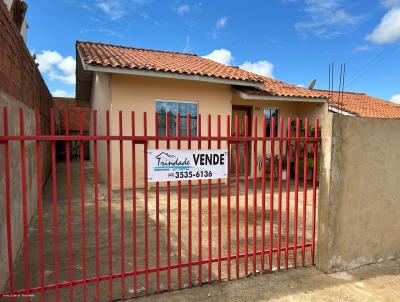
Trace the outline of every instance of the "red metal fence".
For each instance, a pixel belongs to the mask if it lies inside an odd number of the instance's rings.
[[[146,112],[141,117],[143,133],[137,135],[134,111],[130,115],[131,123],[130,136],[123,133],[123,114],[119,113],[119,135],[111,135],[109,111],[106,116],[106,133],[98,134],[97,112],[92,113],[92,135],[84,136],[81,117],[81,135],[70,136],[67,122],[65,135],[55,135],[54,111],[51,111],[51,135],[41,135],[40,130],[39,111],[36,112],[36,135],[24,135],[23,114],[20,110],[20,135],[10,136],[8,132],[8,112],[3,108],[4,132],[0,139],[5,160],[4,166],[9,281],[0,298],[26,295],[27,301],[33,296],[37,299],[62,301],[111,300],[117,296],[122,299],[179,288],[267,273],[278,270],[314,264],[316,224],[318,147],[321,140],[318,121],[310,128],[308,119],[261,119],[262,134],[257,133],[258,120],[254,117],[251,128],[249,118],[244,119],[245,136],[238,136],[239,122],[238,117],[232,122],[229,116],[225,117],[225,131],[221,131],[221,116],[217,116],[214,122],[209,114],[203,127],[201,114],[197,116],[197,136],[192,136],[190,116],[187,116],[187,133],[181,134],[181,127],[177,127],[176,136],[170,136],[170,115],[166,116],[166,137],[158,134],[158,115],[154,116],[155,133],[149,136]],[[177,149],[228,148],[228,158],[236,150],[236,158],[229,160],[227,179],[157,183],[152,188],[147,181],[147,148],[171,147],[176,145]],[[27,213],[25,144],[29,141],[36,142],[38,193],[37,217],[29,223]],[[48,207],[40,187],[40,147],[44,141],[51,141],[52,172]],[[16,200],[10,190],[10,157],[9,144],[20,143],[22,200]],[[79,141],[81,150],[79,161],[73,164],[68,156],[65,163],[56,163],[56,141],[64,141],[67,155],[72,141]],[[12,225],[22,224],[24,233],[21,251],[18,257],[12,256]],[[112,191],[112,156],[119,156],[119,191]],[[88,141],[93,147],[92,165],[83,160],[83,144]],[[245,145],[245,174],[239,175],[239,144]],[[11,217],[12,203],[23,203],[23,216]],[[106,179],[102,183],[98,177],[99,162],[105,160],[107,168]],[[125,189],[124,173],[127,169],[133,177],[129,190]],[[60,171],[65,172],[66,192],[60,193]],[[125,147],[132,147],[129,168],[124,161]],[[99,144],[105,144],[106,156],[100,159],[98,154]],[[111,154],[111,146],[118,143],[119,154]],[[143,175],[138,175],[137,166],[139,162],[144,164]],[[140,179],[144,180],[143,189],[136,183]],[[60,194],[66,193],[66,199],[60,201]],[[76,176],[71,178],[74,168],[78,168]],[[176,124],[181,125],[181,118],[178,114]],[[76,204],[73,196],[79,190]],[[79,177],[79,186],[72,185]],[[265,133],[269,122],[270,133]],[[208,129],[205,136],[201,130]],[[64,120],[68,122],[68,111]],[[278,133],[274,132],[278,122]],[[104,194],[99,193],[104,186]]]

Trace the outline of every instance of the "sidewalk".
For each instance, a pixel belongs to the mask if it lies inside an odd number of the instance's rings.
[[[189,289],[142,298],[138,301],[239,301],[243,302],[258,301],[400,301],[400,259],[397,259],[363,267],[353,270],[329,275],[320,272],[315,267],[302,269],[291,270],[287,272],[275,273],[268,275],[217,284],[209,285],[198,288]]]

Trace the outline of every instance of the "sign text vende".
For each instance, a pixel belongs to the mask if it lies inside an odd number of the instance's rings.
[[[173,181],[184,180],[215,179],[227,178],[228,160],[228,154],[227,149],[195,150],[156,149],[150,149],[148,152],[148,178],[149,182]]]

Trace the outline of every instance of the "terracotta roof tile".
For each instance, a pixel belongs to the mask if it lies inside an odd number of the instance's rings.
[[[224,79],[234,80],[238,80],[261,83],[263,81],[261,76],[245,71],[235,67],[224,65],[202,57],[192,54],[163,51],[112,45],[89,42],[77,42],[77,47],[82,56],[83,61],[87,64],[108,67],[122,68],[155,71],[170,72],[182,74],[205,76]]]
[[[346,111],[355,115],[363,117],[382,118],[400,118],[400,105],[381,99],[361,93],[349,92],[344,92],[342,97],[339,103],[339,96],[338,92],[332,93],[326,90],[315,90],[321,93],[330,98],[329,105],[337,109]]]
[[[264,84],[261,88],[246,87],[240,86],[235,86],[235,89],[247,94],[260,96],[265,95],[280,96],[284,97],[311,98],[327,98],[326,95],[314,90],[307,89],[290,84],[274,79],[266,77],[262,77]]]
[[[330,106],[337,108],[362,117],[386,118],[400,118],[400,105],[393,103],[361,93],[344,92],[342,102],[338,106],[338,93],[333,93],[333,98],[331,92],[325,90],[307,89],[242,70],[237,67],[227,66],[199,56],[192,54],[136,48],[89,42],[77,42],[77,47],[82,56],[82,58],[86,64],[108,67],[122,68],[155,71],[170,72],[182,74],[205,76],[224,79],[245,81],[263,83],[262,87],[258,88],[241,86],[234,86],[234,88],[246,94],[260,96],[274,96],[304,98],[318,98],[329,99]]]

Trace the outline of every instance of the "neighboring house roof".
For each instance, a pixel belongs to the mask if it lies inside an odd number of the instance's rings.
[[[237,67],[229,66],[192,54],[154,50],[113,45],[89,42],[77,42],[77,48],[80,53],[84,63],[89,65],[136,70],[163,72],[210,77],[214,78],[262,83],[261,76],[242,70]]]
[[[342,98],[341,96],[339,100],[339,92],[330,92],[326,90],[314,90],[330,98],[329,105],[337,109],[353,114],[357,116],[365,117],[382,118],[400,118],[400,105],[394,103],[361,93],[349,92],[344,92]]]
[[[330,97],[325,95],[325,94],[315,90],[307,89],[301,87],[286,83],[281,81],[263,76],[263,87],[259,88],[236,86],[234,88],[239,91],[248,95],[263,96],[274,96],[285,97],[308,98],[319,98],[326,99]]]

